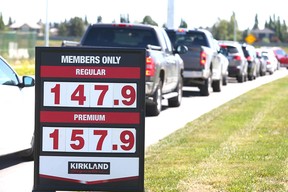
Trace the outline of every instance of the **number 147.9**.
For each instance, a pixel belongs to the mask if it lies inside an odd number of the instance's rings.
[[[136,94],[137,87],[136,83],[85,83],[63,82],[59,83],[55,82],[44,82],[44,106],[59,106],[82,107],[119,107],[134,108],[136,107],[137,93]]]

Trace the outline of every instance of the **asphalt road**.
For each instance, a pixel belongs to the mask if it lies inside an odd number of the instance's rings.
[[[244,83],[238,83],[233,79],[229,79],[229,82],[227,86],[223,87],[221,93],[211,93],[209,97],[200,97],[198,89],[192,88],[184,87],[184,95],[181,106],[177,108],[169,108],[164,106],[164,109],[158,117],[145,117],[145,147],[147,147],[158,142],[158,141],[172,133],[176,130],[183,127],[186,123],[191,121],[219,106],[228,101],[233,99],[242,94],[252,89],[288,75],[288,70],[284,69],[281,69],[272,75],[267,75],[263,77],[260,77],[253,81],[248,81]],[[28,192],[32,191],[33,185],[34,169],[34,165],[32,161],[26,161],[18,157],[16,153],[4,157],[0,157],[0,192]]]

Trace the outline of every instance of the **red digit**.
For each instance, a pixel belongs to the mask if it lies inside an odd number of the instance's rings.
[[[94,88],[94,90],[100,90],[101,92],[98,99],[97,105],[103,105],[103,101],[106,93],[107,93],[109,86],[107,85],[95,85]]]
[[[55,129],[52,133],[49,134],[49,137],[53,139],[53,149],[58,150],[59,146],[59,129]]]
[[[84,105],[85,100],[86,102],[86,97],[84,93],[84,85],[78,85],[78,86],[72,94],[71,96],[71,100],[78,101],[79,105]]]
[[[102,150],[103,144],[104,141],[108,133],[107,130],[94,130],[94,135],[100,135],[100,137],[96,147],[96,150]]]
[[[60,104],[60,84],[56,84],[55,87],[51,88],[51,92],[54,93],[54,104]]]
[[[123,87],[121,91],[122,97],[127,100],[122,100],[122,103],[125,105],[131,105],[135,102],[136,98],[136,92],[133,86],[127,85]]]
[[[126,151],[128,151],[132,149],[134,147],[135,141],[133,133],[130,131],[126,130],[122,132],[121,131],[120,138],[121,141],[124,145],[121,145],[121,148]],[[126,143],[128,145],[125,145]]]
[[[75,150],[79,150],[83,148],[85,143],[83,136],[82,138],[83,132],[83,130],[72,130],[71,139],[71,141],[75,141],[75,143],[71,144],[70,143],[71,148]],[[78,142],[78,144],[74,144],[77,142]]]

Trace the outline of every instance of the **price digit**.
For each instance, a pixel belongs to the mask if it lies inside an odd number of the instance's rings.
[[[123,87],[121,91],[122,97],[127,100],[122,100],[122,103],[125,105],[131,105],[135,102],[136,96],[136,92],[133,86],[127,85]]]
[[[109,86],[107,85],[95,85],[94,88],[94,90],[99,90],[101,91],[97,102],[97,105],[103,105],[103,101],[105,97],[106,92],[107,93]]]
[[[96,147],[96,150],[102,150],[103,144],[104,141],[108,133],[108,131],[106,130],[94,130],[94,135],[100,135],[100,137]]]
[[[135,143],[135,141],[133,133],[130,131],[126,130],[126,131],[121,132],[120,137],[121,142],[125,145],[121,145],[121,148],[126,151],[128,151],[132,149]]]
[[[55,87],[51,88],[51,92],[54,93],[54,104],[60,104],[60,84],[56,84]]]
[[[71,144],[70,143],[71,148],[75,150],[79,150],[83,148],[85,143],[83,136],[82,138],[83,132],[83,130],[72,130],[71,139],[71,141],[75,141],[75,143]],[[77,142],[78,142],[78,144],[74,144]]]
[[[72,94],[71,96],[71,100],[74,101],[78,101],[79,106],[80,105],[84,105],[84,103],[86,100],[86,96],[84,94],[84,85],[78,85],[78,86]]]
[[[58,140],[59,136],[59,129],[55,129],[52,133],[49,134],[49,137],[53,139],[53,148],[54,150],[58,150],[59,148],[59,138]]]

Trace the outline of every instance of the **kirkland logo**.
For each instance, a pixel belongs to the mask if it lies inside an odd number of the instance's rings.
[[[68,173],[71,174],[110,174],[110,162],[68,162]]]

